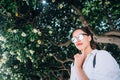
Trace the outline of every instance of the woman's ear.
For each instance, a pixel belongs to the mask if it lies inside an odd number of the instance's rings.
[[[89,40],[90,42],[91,40],[92,39],[90,35],[88,36]]]

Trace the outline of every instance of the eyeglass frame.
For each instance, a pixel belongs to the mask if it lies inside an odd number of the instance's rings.
[[[86,33],[81,33],[76,37],[72,37],[71,40],[73,42],[71,43],[76,43],[77,41],[77,40],[83,40],[84,39],[84,35],[88,35],[87,36],[89,35]],[[76,41],[74,41],[72,40],[73,38],[76,39]],[[80,35],[83,37],[80,39],[79,38]]]

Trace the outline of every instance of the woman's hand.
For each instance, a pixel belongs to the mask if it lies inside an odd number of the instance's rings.
[[[74,67],[77,69],[82,69],[82,68],[84,61],[85,57],[84,54],[80,54],[78,53],[74,55]]]

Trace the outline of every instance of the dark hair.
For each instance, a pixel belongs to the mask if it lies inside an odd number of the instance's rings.
[[[72,32],[71,37],[74,32],[75,31],[80,29],[81,30],[85,32],[85,34],[86,32],[88,36],[92,36],[91,37],[90,45],[92,49],[95,49],[96,48],[96,44],[93,38],[93,34],[89,28],[87,27],[80,27],[82,28],[77,28]]]

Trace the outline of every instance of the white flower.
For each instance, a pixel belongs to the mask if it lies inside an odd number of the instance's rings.
[[[33,29],[32,31],[33,33],[37,33],[39,31],[37,29]]]
[[[11,32],[12,32],[12,29],[10,28],[6,31]]]
[[[18,66],[14,66],[14,69],[18,68]]]
[[[53,56],[53,54],[51,53],[49,53],[49,56]]]
[[[31,37],[30,41],[33,42],[36,40],[32,38]]]
[[[63,4],[60,4],[59,7],[61,10],[63,8]]]
[[[42,58],[42,62],[45,62],[44,58],[43,60]]]
[[[10,54],[13,55],[14,55],[14,52],[10,51]]]
[[[52,31],[49,31],[49,34],[52,34]]]
[[[0,65],[0,69],[2,66],[2,62]]]
[[[36,52],[33,50],[29,50],[30,53],[33,54]]]
[[[24,49],[26,52],[27,48],[27,47],[25,47]]]
[[[40,45],[36,44],[36,47],[40,47]]]
[[[0,41],[6,42],[6,38],[0,35]]]
[[[7,72],[10,72],[11,69],[9,68],[7,68]]]
[[[7,58],[7,52],[4,52],[2,55],[3,58]]]
[[[6,48],[5,44],[3,44],[2,43],[1,48]]]
[[[22,37],[26,37],[26,33],[24,32],[22,32],[21,35]]]
[[[15,29],[14,28],[13,33],[17,33],[19,31]]]
[[[18,56],[17,57],[17,61],[18,59],[21,63],[22,62],[21,58]]]
[[[40,36],[43,34],[39,31],[38,34]]]
[[[55,1],[56,0],[52,0],[53,4]]]
[[[41,44],[41,40],[37,40],[37,43],[40,44]]]
[[[26,55],[26,57],[30,57],[30,55]]]
[[[2,64],[3,63],[6,63],[7,59],[3,59],[5,58],[1,59]]]
[[[21,53],[19,51],[16,53],[20,56]]]
[[[50,29],[52,29],[52,27],[50,26],[47,27]]]

